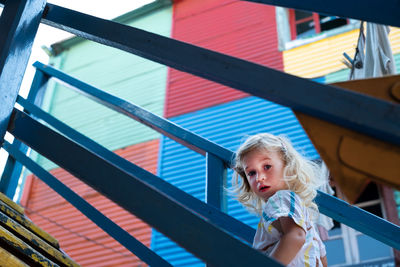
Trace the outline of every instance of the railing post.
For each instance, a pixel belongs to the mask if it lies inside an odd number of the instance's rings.
[[[0,191],[5,193],[8,197],[13,198],[17,188],[22,169],[22,165],[18,162],[9,154],[0,182]],[[50,77],[39,70],[36,70],[35,74],[28,96],[27,100],[32,103],[38,106],[41,106],[44,96],[45,90],[47,86],[48,81]],[[26,154],[28,150],[28,147],[20,142],[20,141],[15,139],[13,142],[14,146],[19,148],[22,153]]]
[[[0,99],[1,103],[0,108],[0,145],[3,143],[4,137],[17,96],[31,52],[32,44],[39,26],[46,3],[46,0],[10,0],[5,2],[3,11],[0,17]]]
[[[211,153],[207,152],[206,157],[206,203],[222,211],[226,211],[226,202],[224,198],[224,187],[226,184],[226,178],[227,174],[225,165],[223,161]]]

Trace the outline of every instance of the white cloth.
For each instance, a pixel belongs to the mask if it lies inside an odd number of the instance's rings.
[[[320,258],[326,256],[326,249],[317,232],[315,227],[310,218],[308,210],[299,196],[292,191],[286,190],[277,191],[272,197],[270,197],[263,207],[263,215],[258,226],[253,243],[254,248],[268,255],[274,252],[282,235],[272,224],[273,222],[281,217],[288,217],[292,218],[294,222],[304,230],[306,234],[306,239],[304,244],[296,256],[287,266],[323,266]]]
[[[366,29],[366,38],[362,32],[360,32],[360,36],[357,47],[359,52],[354,61],[356,65],[350,78],[351,79],[361,79],[365,78],[378,77],[386,75],[391,75],[396,73],[394,58],[392,52],[389,37],[390,28],[388,26],[368,22]],[[356,64],[362,62],[361,68],[358,68]],[[359,31],[363,31],[363,27],[361,27]]]
[[[389,26],[372,23],[367,23],[367,27],[365,51],[364,78],[374,77],[378,77],[386,75],[395,74],[396,70],[395,69],[394,60],[389,39],[388,37],[390,30]]]

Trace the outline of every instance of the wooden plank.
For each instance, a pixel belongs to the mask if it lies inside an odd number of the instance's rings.
[[[17,204],[9,198],[4,194],[0,192],[0,200],[2,201],[6,204],[11,208],[22,215],[24,215],[24,208]]]
[[[15,267],[29,267],[29,265],[28,265],[9,252],[6,250],[0,247],[0,266]]]
[[[29,243],[34,249],[39,251],[45,256],[50,256],[53,261],[60,263],[64,266],[79,267],[80,265],[75,262],[69,257],[55,248],[44,241],[36,235],[32,233],[15,221],[0,212],[0,224],[8,230],[19,237],[22,237],[25,242]]]
[[[0,226],[0,240],[6,244],[6,246],[7,246],[19,253],[27,257],[35,266],[37,265],[45,267],[51,267],[60,266],[45,257],[30,246],[29,245],[18,238],[6,229],[4,227]]]
[[[36,225],[31,221],[24,216],[16,212],[12,209],[6,204],[4,202],[0,201],[0,211],[16,221],[32,232],[39,236],[45,240],[54,247],[59,248],[59,244],[57,240],[46,232]]]

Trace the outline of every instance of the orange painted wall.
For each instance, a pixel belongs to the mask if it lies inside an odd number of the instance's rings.
[[[40,180],[31,176],[24,190],[24,194],[21,203],[26,209],[27,216],[36,224],[59,240],[61,248],[76,261],[83,266],[146,266],[140,260],[88,219]],[[151,228],[137,218],[121,208],[83,183],[64,170],[59,168],[51,171],[52,174],[108,217],[144,244],[150,247],[151,235]],[[157,164],[159,140],[154,140],[115,151],[115,153],[153,173],[157,172]]]

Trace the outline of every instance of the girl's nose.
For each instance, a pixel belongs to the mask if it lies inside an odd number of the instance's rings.
[[[261,174],[257,175],[256,179],[257,181],[261,181],[266,179],[266,176],[264,174]]]

